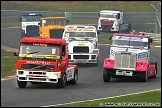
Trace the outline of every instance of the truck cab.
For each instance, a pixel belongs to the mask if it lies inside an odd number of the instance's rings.
[[[62,39],[65,39],[68,44],[68,51],[69,59],[69,63],[74,64],[80,64],[78,63],[85,64],[92,64],[97,66],[100,61],[100,54],[98,46],[98,34],[97,30],[94,26],[84,25],[79,25],[75,24],[77,25],[67,25],[63,33]]]
[[[78,79],[78,69],[76,65],[69,65],[68,61],[67,44],[65,40],[64,39],[52,38],[31,37],[30,37],[25,37],[20,40],[20,44],[18,53],[16,53],[15,51],[14,56],[18,56],[18,58],[16,66],[17,83],[20,88],[25,88],[27,84],[27,82],[29,82],[33,84],[40,83],[54,83],[56,84],[58,88],[62,88],[65,86],[66,82],[70,82],[72,84],[76,84]]]
[[[119,32],[120,30],[120,25],[123,24],[123,12],[118,11],[106,10],[101,10],[99,13],[98,25],[97,29],[101,31],[105,31],[110,32],[110,31],[115,32]]]
[[[69,21],[69,20],[66,19],[66,17],[43,17],[45,18],[41,18],[40,21],[40,35],[41,37],[50,38],[60,38],[61,40],[63,32],[65,27]]]
[[[39,24],[40,22],[40,18],[44,16],[43,15],[42,13],[24,13],[19,17],[19,21],[21,22],[21,30],[20,28],[21,32],[21,38],[26,37],[39,37],[40,35],[40,28]]]
[[[140,78],[141,81],[146,82],[149,76],[150,77],[154,77],[155,79],[157,72],[157,62],[153,60],[151,60],[151,52],[150,43],[154,42],[153,41],[149,36],[141,34],[127,34],[115,33],[114,35],[109,38],[113,41],[112,42],[111,44],[109,58],[105,58],[103,66],[104,70],[103,74],[103,78],[104,82],[110,82],[111,77],[112,78],[129,77],[136,77]]]

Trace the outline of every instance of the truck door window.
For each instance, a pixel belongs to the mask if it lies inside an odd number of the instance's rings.
[[[117,14],[117,19],[120,19],[120,13]]]
[[[65,55],[65,45],[63,45],[62,48],[62,57],[66,56]]]

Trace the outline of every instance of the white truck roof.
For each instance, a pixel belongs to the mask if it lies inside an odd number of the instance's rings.
[[[96,32],[97,30],[95,26],[83,25],[76,24],[78,25],[73,24],[75,25],[66,25],[65,27],[65,31],[73,31],[75,28],[75,32],[80,32],[78,31],[82,32],[79,30],[83,29],[82,30],[84,29],[84,32]]]
[[[101,10],[100,13],[122,13],[119,11],[107,10]]]

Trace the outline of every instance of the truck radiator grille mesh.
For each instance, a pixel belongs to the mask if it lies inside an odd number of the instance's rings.
[[[89,53],[89,47],[83,46],[85,47],[74,47],[73,49],[73,53]]]
[[[89,55],[73,55],[73,58],[76,59],[89,59]]]
[[[55,65],[46,65],[32,64],[23,64],[22,63],[21,68],[26,69],[32,69],[45,70],[55,70]]]
[[[120,69],[135,69],[136,65],[136,54],[126,53],[116,53],[115,56],[115,68]]]

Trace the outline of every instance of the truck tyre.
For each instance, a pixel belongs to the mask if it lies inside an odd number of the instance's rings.
[[[111,76],[111,75],[106,68],[105,70],[104,68],[103,77],[104,82],[110,82]]]
[[[148,72],[147,71],[145,72],[141,72],[141,74],[140,78],[141,82],[147,82],[148,78]]]
[[[17,79],[17,83],[20,89],[21,88],[25,88],[27,84],[27,82],[25,81],[18,81]]]
[[[97,58],[97,63],[94,63],[94,66],[98,66],[98,65],[100,62],[100,57]]]
[[[78,79],[78,70],[76,68],[76,71],[74,73],[74,79],[69,82],[72,84],[76,84]]]
[[[64,73],[63,78],[58,79],[57,86],[57,88],[64,88],[66,83],[66,73],[65,75]]]
[[[155,67],[154,76],[151,77],[156,78],[157,70],[156,65]]]
[[[156,78],[157,70],[158,70],[157,66],[157,62],[155,61],[150,61],[149,64],[151,64],[155,65],[155,66],[154,76],[151,77]]]

